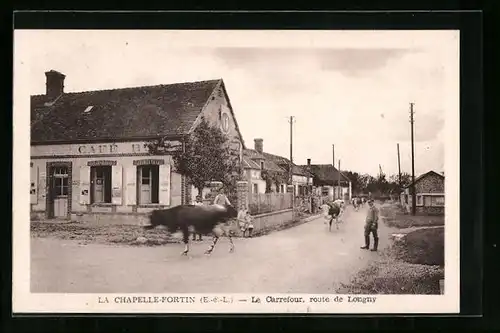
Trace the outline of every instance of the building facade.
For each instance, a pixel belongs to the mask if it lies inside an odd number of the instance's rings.
[[[445,178],[443,175],[433,171],[430,171],[421,175],[415,179],[416,207],[416,212],[431,215],[440,215],[444,214],[445,206],[445,185],[444,187]],[[402,206],[409,212],[411,211],[412,203],[412,198],[411,185],[404,188],[401,194],[400,199]]]
[[[145,144],[153,140],[161,140],[169,145],[169,149],[182,149],[184,140],[203,119],[219,127],[228,137],[232,145],[241,152],[244,144],[222,79],[216,80],[143,87],[72,93],[64,93],[64,75],[55,71],[46,72],[47,88],[46,95],[31,96],[31,180],[30,199],[32,219],[108,220],[123,223],[140,223],[151,210],[170,207],[191,202],[193,189],[184,177],[177,172],[168,150],[160,155],[152,155]]]
[[[320,195],[324,197],[328,197],[331,201],[340,198],[346,201],[350,201],[352,198],[352,184],[349,178],[339,171],[331,164],[313,164],[309,166],[313,177],[313,183]]]
[[[254,149],[246,149],[245,152],[253,161],[259,165],[261,170],[269,175],[273,174],[275,175],[279,174],[278,178],[274,177],[274,179],[282,179],[281,183],[274,181],[270,183],[271,192],[284,193],[291,190],[297,196],[302,196],[311,192],[312,188],[312,175],[305,168],[290,162],[290,160],[281,156],[265,152],[263,148],[263,139],[257,137],[254,141]],[[291,165],[291,181],[289,169]]]

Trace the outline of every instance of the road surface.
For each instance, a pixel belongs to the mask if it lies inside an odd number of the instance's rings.
[[[345,283],[379,254],[359,249],[363,242],[363,226],[367,207],[356,212],[349,206],[339,230],[328,231],[322,217],[295,227],[255,238],[235,239],[235,253],[228,253],[229,246],[227,238],[220,239],[211,256],[203,254],[210,243],[209,239],[193,244],[189,257],[180,257],[183,244],[172,244],[156,247],[135,247],[122,245],[118,246],[93,244],[81,245],[76,241],[45,238],[33,238],[31,242],[31,292],[70,293],[145,293],[151,292],[194,293],[334,293],[341,282]],[[388,242],[387,231],[383,223],[379,223],[380,244],[378,249],[383,249]]]

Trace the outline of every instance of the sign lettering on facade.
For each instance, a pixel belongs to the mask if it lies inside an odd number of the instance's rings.
[[[121,142],[97,144],[72,144],[50,145],[31,146],[31,156],[37,157],[46,156],[72,156],[76,157],[83,156],[93,156],[131,154],[146,155],[148,154],[148,148],[144,146],[146,142],[139,141],[134,142]],[[160,150],[168,153],[182,148],[182,143],[179,141],[167,141],[167,147]]]
[[[118,145],[116,144],[104,144],[100,145],[82,145],[78,147],[78,152],[81,154],[101,154],[106,153],[104,154],[117,153],[118,151]]]

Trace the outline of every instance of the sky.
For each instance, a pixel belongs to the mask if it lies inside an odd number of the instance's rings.
[[[415,103],[415,170],[417,175],[432,170],[445,172],[445,165],[446,121],[450,116],[458,117],[459,36],[457,31],[150,31],[113,31],[28,30],[15,32],[14,70],[24,73],[23,86],[30,95],[45,94],[45,71],[53,69],[65,73],[65,92],[107,89],[215,79],[223,78],[240,129],[247,148],[254,148],[254,138],[263,138],[265,152],[289,157],[290,133],[289,117],[293,115],[293,161],[304,165],[309,157],[313,164],[332,164],[332,144],[335,144],[335,166],[340,159],[341,169],[377,175],[380,164],[384,173],[391,175],[398,172],[397,147],[399,142],[402,172],[411,172],[411,154],[409,112],[411,102]]]

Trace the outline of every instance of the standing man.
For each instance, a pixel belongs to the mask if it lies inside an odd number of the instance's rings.
[[[379,211],[374,205],[373,199],[368,199],[369,209],[367,214],[365,226],[364,228],[365,246],[360,249],[369,249],[370,243],[370,233],[374,234],[373,235],[374,241],[374,248],[370,251],[377,251],[378,247],[378,223]]]

